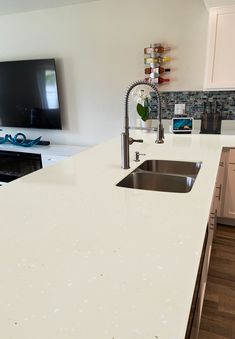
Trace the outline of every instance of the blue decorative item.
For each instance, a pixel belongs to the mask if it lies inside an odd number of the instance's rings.
[[[37,138],[34,140],[27,141],[26,136],[22,133],[17,133],[13,138],[10,134],[6,134],[4,137],[0,137],[0,144],[5,144],[3,143],[9,142],[14,145],[19,146],[26,147],[30,147],[35,145],[38,144],[41,139],[41,136]]]

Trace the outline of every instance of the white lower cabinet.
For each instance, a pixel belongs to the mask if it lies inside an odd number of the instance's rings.
[[[218,171],[217,184],[216,182],[217,197],[219,197],[219,201],[217,203],[217,214],[219,218],[218,221],[224,224],[235,225],[235,149],[227,148],[222,153],[219,172]]]
[[[197,278],[195,286],[194,294],[189,319],[188,326],[186,334],[185,339],[198,339],[199,337],[200,324],[201,320],[203,306],[208,274],[213,241],[216,231],[216,190],[214,196],[212,203],[206,231],[205,238],[200,261]]]
[[[233,209],[235,205],[235,149],[224,148],[221,155],[214,194],[211,206],[202,253],[195,287],[191,310],[188,323],[188,326],[185,339],[198,339],[202,312],[207,281],[213,241],[216,233],[217,217],[220,216],[224,216],[227,210],[230,211],[229,217],[233,213],[235,219],[235,208]],[[231,194],[233,197],[231,200]]]
[[[195,287],[191,310],[185,339],[198,339],[204,299],[209,268],[213,239],[216,233],[217,218],[221,219],[225,224],[227,219],[234,219],[234,226],[235,224],[235,149],[224,148],[221,155],[214,194],[211,206],[203,248]]]
[[[223,215],[221,215],[225,218],[234,218],[235,220],[235,149],[230,149],[227,161],[226,171],[225,178],[225,189],[224,202]]]
[[[223,205],[225,186],[225,175],[227,160],[227,156],[229,151],[228,149],[224,149],[221,154],[221,156],[218,171],[216,182],[215,191],[215,195],[214,200],[216,212],[217,216],[221,216],[223,213]]]

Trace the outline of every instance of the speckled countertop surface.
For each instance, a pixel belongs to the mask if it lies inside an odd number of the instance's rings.
[[[191,192],[183,194],[126,189],[114,186],[138,165],[131,160],[131,170],[120,169],[120,142],[118,138],[88,150],[45,169],[33,173],[2,187],[0,193],[0,338],[9,339],[127,339],[183,339],[185,334],[199,261],[217,173],[222,146],[235,146],[235,136],[207,135],[166,135],[165,145],[154,144],[155,134],[143,133],[144,143],[131,145],[131,158],[136,150],[147,155],[141,159],[157,159],[203,161],[202,166]]]

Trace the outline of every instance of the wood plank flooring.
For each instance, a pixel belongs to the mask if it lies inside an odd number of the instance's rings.
[[[207,285],[204,303],[200,330],[199,339],[235,339],[235,227],[226,226],[222,225],[218,225],[216,236],[213,245]]]

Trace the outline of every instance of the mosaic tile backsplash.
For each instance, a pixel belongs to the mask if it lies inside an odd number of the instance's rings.
[[[217,102],[217,111],[221,112],[223,120],[235,120],[235,91],[182,91],[180,92],[161,92],[162,104],[162,115],[163,119],[171,119],[174,115],[174,104],[185,104],[185,111],[187,115],[192,117],[195,119],[200,119],[202,114],[205,110],[209,113],[211,104],[213,110],[215,106],[215,102]],[[154,97],[154,93],[150,93],[152,94],[152,99],[150,100],[151,112],[151,118],[157,118],[156,101]]]

